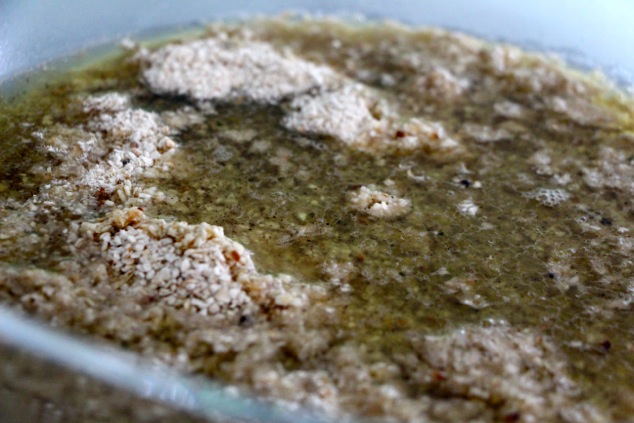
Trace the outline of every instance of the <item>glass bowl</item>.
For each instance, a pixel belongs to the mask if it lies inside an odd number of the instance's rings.
[[[227,2],[186,0],[176,3],[169,0],[141,0],[133,2],[121,0],[78,2],[70,0],[5,0],[0,5],[0,93],[5,95],[17,87],[21,75],[44,68],[69,66],[101,53],[125,36],[140,39],[169,31],[193,27],[214,20],[294,11],[341,16],[360,15],[369,19],[391,19],[415,26],[437,26],[460,31],[494,41],[505,41],[528,49],[557,53],[573,66],[589,69],[599,69],[624,88],[631,90],[634,85],[634,54],[625,54],[634,43],[634,3],[623,0],[595,2],[573,0],[518,2],[495,0],[396,1],[387,2],[372,0],[363,2],[322,0],[253,2],[245,0]],[[112,347],[104,347],[34,321],[7,308],[0,308],[0,422],[145,421],[180,421],[326,422],[330,419],[300,410],[283,410],[266,402],[239,395],[230,389],[204,379],[181,375],[166,367]],[[76,52],[84,52],[80,60]]]

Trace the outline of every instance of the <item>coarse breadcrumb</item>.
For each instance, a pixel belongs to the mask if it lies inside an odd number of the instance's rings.
[[[459,143],[450,137],[440,123],[428,121],[420,117],[402,120],[394,106],[388,105],[377,92],[336,72],[328,67],[312,63],[289,54],[278,53],[271,45],[259,42],[231,39],[222,36],[176,45],[168,45],[144,57],[146,64],[143,76],[150,89],[159,94],[183,95],[196,100],[226,100],[236,101],[243,97],[259,102],[276,103],[291,97],[290,107],[291,111],[283,120],[284,127],[303,133],[330,135],[359,150],[376,154],[391,152],[452,152],[458,149]]]
[[[251,100],[274,103],[287,96],[303,93],[313,88],[331,84],[339,78],[330,68],[312,63],[289,54],[282,54],[273,49],[271,45],[260,42],[230,39],[221,37],[195,41],[179,45],[169,45],[149,54],[146,58],[148,65],[142,74],[150,88],[157,93],[183,95],[198,100],[210,100],[245,97]]]
[[[329,135],[341,140],[350,147],[374,154],[382,154],[388,152],[421,152],[425,153],[444,152],[452,152],[459,149],[459,143],[448,136],[441,124],[420,118],[413,118],[402,120],[394,110],[369,89],[359,84],[348,83],[338,90],[324,92],[316,95],[308,94],[298,97],[291,102],[290,106],[293,111],[282,121],[286,127],[302,133]]]
[[[522,416],[522,421],[531,422],[552,421],[560,414],[577,415],[584,421],[601,421],[602,417],[592,408],[584,406],[570,406],[570,399],[579,394],[575,386],[566,374],[566,364],[559,357],[552,343],[541,335],[527,331],[522,331],[503,325],[486,328],[464,328],[445,335],[424,337],[421,348],[426,361],[443,375],[438,383],[454,395],[479,398],[488,402],[496,402],[498,398],[504,398],[500,405],[508,415],[516,413]]]
[[[348,193],[348,201],[351,208],[366,214],[379,218],[385,218],[389,219],[401,217],[407,214],[411,211],[411,202],[409,199],[401,198],[395,196],[375,189],[373,187],[361,186],[360,188],[353,190]]]
[[[307,297],[289,277],[276,277],[258,274],[247,250],[241,245],[225,236],[222,228],[204,223],[193,225],[182,222],[167,222],[161,219],[148,219],[139,208],[115,209],[107,218],[100,221],[83,223],[79,229],[80,234],[89,241],[97,240],[115,272],[135,276],[130,280],[132,287],[141,286],[168,306],[187,309],[204,315],[223,314],[230,316],[256,312],[253,303],[266,307],[300,307],[306,305]]]
[[[466,216],[475,216],[480,208],[474,203],[472,199],[467,199],[458,204],[458,209],[460,213]]]

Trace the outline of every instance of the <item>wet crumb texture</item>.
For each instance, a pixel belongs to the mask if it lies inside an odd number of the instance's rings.
[[[391,23],[346,23],[329,19],[283,18],[210,25],[203,35],[148,47],[126,44],[129,50],[114,59],[71,73],[0,104],[0,301],[63,328],[139,353],[188,373],[205,375],[240,391],[260,395],[286,407],[303,406],[338,418],[361,416],[408,422],[621,422],[634,415],[634,327],[630,318],[634,301],[634,101],[602,77],[569,69],[556,58],[437,29],[414,29]]]

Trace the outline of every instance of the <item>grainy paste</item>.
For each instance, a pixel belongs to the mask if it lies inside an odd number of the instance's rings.
[[[584,422],[622,421],[634,417],[634,325],[631,318],[634,299],[634,110],[632,100],[600,76],[573,71],[554,58],[437,29],[415,29],[387,23],[344,23],[333,20],[279,18],[209,26],[203,36],[170,41],[148,49],[126,41],[127,52],[4,102],[0,110],[0,301],[58,326],[100,339],[289,406],[300,404],[340,418],[357,415],[411,422],[429,421]]]

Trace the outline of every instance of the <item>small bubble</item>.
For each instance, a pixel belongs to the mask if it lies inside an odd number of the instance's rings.
[[[547,207],[554,207],[565,201],[569,199],[571,195],[567,191],[560,189],[553,189],[539,188],[535,190],[527,193],[526,192],[525,197],[536,200],[543,205]]]

